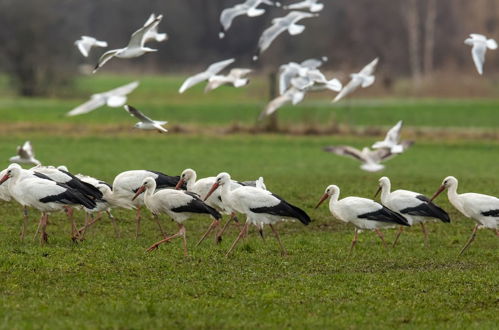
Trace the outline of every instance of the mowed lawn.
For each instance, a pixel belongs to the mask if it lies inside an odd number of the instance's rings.
[[[231,228],[219,247],[211,239],[196,248],[196,242],[211,220],[199,216],[186,222],[190,256],[184,258],[180,241],[165,244],[153,253],[145,253],[146,248],[160,238],[155,225],[147,213],[143,222],[143,234],[138,240],[134,239],[133,213],[117,210],[113,213],[120,219],[121,238],[115,238],[111,224],[107,218],[90,229],[84,242],[73,244],[69,238],[69,224],[62,214],[53,215],[48,228],[49,244],[42,247],[32,240],[38,214],[32,211],[28,237],[24,243],[18,240],[22,210],[16,204],[1,204],[2,224],[0,228],[0,326],[5,329],[22,328],[106,328],[129,329],[174,328],[384,328],[388,327],[468,329],[494,329],[498,325],[499,279],[499,240],[491,230],[481,230],[472,246],[461,258],[456,256],[475,225],[450,206],[444,193],[436,201],[451,214],[452,224],[430,223],[430,248],[424,248],[420,227],[412,228],[403,233],[399,247],[383,249],[377,237],[372,232],[363,232],[353,255],[347,256],[354,228],[332,218],[326,204],[315,210],[315,206],[328,184],[338,184],[342,189],[342,196],[354,195],[373,198],[379,176],[386,175],[391,178],[393,187],[414,190],[431,196],[446,175],[455,175],[460,181],[459,191],[480,192],[498,196],[497,172],[499,141],[439,141],[419,140],[408,153],[388,161],[385,171],[373,174],[362,172],[355,161],[325,153],[320,149],[327,144],[351,144],[359,147],[372,144],[373,139],[349,137],[235,136],[158,135],[131,135],[66,137],[34,134],[27,136],[1,136],[0,157],[4,168],[14,146],[26,138],[32,139],[39,158],[46,164],[66,164],[73,173],[81,172],[111,181],[117,173],[130,169],[156,169],[174,176],[189,167],[197,170],[199,177],[211,176],[226,170],[236,179],[247,180],[263,176],[269,189],[306,210],[314,221],[307,227],[294,221],[277,225],[290,256],[281,257],[276,243],[267,227],[265,241],[253,230],[230,258],[223,257],[236,235],[236,227]],[[164,225],[170,233],[176,231],[176,225],[163,215]],[[394,239],[395,230],[386,230],[389,243]]]

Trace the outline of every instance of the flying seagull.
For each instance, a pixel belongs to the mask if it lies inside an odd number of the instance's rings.
[[[106,41],[100,41],[95,38],[87,36],[82,36],[81,38],[74,43],[78,48],[81,53],[84,57],[88,57],[90,51],[92,47],[107,47],[108,45]]]
[[[477,70],[480,75],[484,74],[483,73],[483,66],[485,61],[485,57],[487,49],[495,50],[498,46],[494,39],[487,39],[484,35],[478,34],[470,34],[470,37],[465,40],[466,45],[472,46],[472,57]]]
[[[362,150],[349,146],[329,146],[324,148],[324,151],[334,153],[338,155],[352,157],[362,162],[361,169],[365,171],[372,172],[376,172],[382,170],[385,166],[380,163],[396,155],[391,152],[390,149],[384,148],[375,150],[371,150],[365,146]],[[412,145],[412,141],[405,141],[402,143],[404,151]]]
[[[225,84],[231,84],[237,88],[245,86],[249,83],[250,79],[245,77],[252,71],[251,69],[235,68],[231,69],[228,75],[214,75],[209,78],[209,81],[205,88],[205,92],[208,92],[217,88]]]
[[[275,18],[272,21],[272,25],[265,30],[262,34],[259,40],[258,45],[258,49],[256,53],[253,58],[254,61],[258,60],[259,55],[266,50],[279,35],[286,31],[291,35],[297,35],[301,33],[305,30],[305,26],[296,24],[300,20],[307,18],[317,17],[319,14],[313,14],[306,12],[292,11],[283,17]]]
[[[276,111],[281,107],[290,102],[294,105],[300,103],[303,99],[305,95],[305,91],[300,90],[294,87],[290,87],[286,92],[270,101],[259,116],[259,120],[262,120],[266,116],[270,115]]]
[[[290,10],[307,10],[307,9],[311,12],[320,12],[324,8],[324,4],[323,3],[319,3],[318,0],[306,0],[298,2],[282,7],[285,9]]]
[[[102,106],[106,105],[110,107],[118,107],[122,106],[126,103],[128,94],[138,87],[139,83],[137,80],[133,82],[128,84],[103,93],[99,93],[91,95],[90,100],[75,108],[66,114],[69,116],[74,116],[84,114],[92,111]]]
[[[30,141],[26,141],[22,146],[18,146],[17,149],[17,155],[10,158],[9,161],[12,163],[24,164],[41,165],[41,162],[36,159],[35,156],[32,145]]]
[[[392,154],[398,154],[404,152],[404,145],[400,142],[400,138],[403,121],[401,120],[393,127],[388,131],[383,141],[379,141],[375,142],[372,146],[373,149],[379,149],[386,148],[390,150]]]
[[[220,17],[221,29],[219,35],[220,38],[224,38],[226,32],[231,26],[233,20],[237,17],[242,15],[246,15],[249,17],[256,17],[261,15],[265,13],[265,9],[260,9],[256,8],[261,4],[280,7],[280,2],[275,2],[268,0],[247,0],[243,3],[241,3],[229,8],[224,9],[221,13]]]
[[[186,90],[203,81],[209,80],[213,76],[217,74],[229,65],[233,63],[236,60],[233,58],[221,61],[212,64],[203,72],[197,74],[186,79],[180,88],[179,93],[185,92]]]
[[[129,42],[127,46],[123,48],[111,50],[105,53],[100,57],[98,62],[93,72],[94,73],[101,67],[110,60],[114,57],[121,58],[133,58],[141,56],[148,52],[156,52],[158,49],[152,49],[144,46],[145,40],[147,33],[155,28],[161,21],[163,16],[159,15],[147,25],[141,28],[133,33]]]
[[[363,88],[366,88],[370,86],[374,83],[375,79],[373,74],[375,69],[378,62],[378,58],[376,58],[362,69],[359,73],[355,73],[350,75],[351,79],[334,99],[333,102],[337,102],[344,97],[354,91],[360,86]]]
[[[153,28],[148,30],[146,33],[144,37],[144,43],[151,41],[160,42],[162,42],[168,40],[168,35],[165,33],[158,33],[158,24],[156,24]],[[153,12],[150,16],[144,25],[144,27],[145,27],[152,23],[157,17],[162,16],[160,15],[156,16]]]
[[[135,124],[135,128],[136,128],[144,130],[157,130],[161,133],[166,133],[167,131],[168,130],[161,126],[167,124],[167,121],[157,121],[153,120],[146,116],[140,111],[133,107],[128,105],[123,106],[127,112],[132,116],[141,121]]]

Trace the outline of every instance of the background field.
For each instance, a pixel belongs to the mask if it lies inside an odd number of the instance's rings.
[[[0,328],[6,328],[185,328],[378,328],[403,326],[413,328],[496,328],[498,323],[499,241],[490,230],[482,230],[468,252],[459,259],[456,255],[475,225],[450,206],[444,194],[436,200],[451,214],[452,224],[430,223],[430,248],[424,248],[420,228],[410,228],[402,237],[399,247],[384,250],[373,233],[363,232],[353,257],[347,256],[354,229],[332,218],[327,207],[313,209],[328,184],[339,184],[343,195],[373,196],[380,175],[390,176],[394,188],[404,188],[431,195],[446,175],[454,175],[460,179],[460,191],[476,191],[498,196],[497,173],[499,142],[497,138],[497,100],[438,101],[434,100],[412,101],[388,99],[349,101],[332,107],[323,94],[299,107],[281,109],[280,119],[285,126],[302,125],[303,120],[320,127],[334,120],[340,125],[380,129],[400,119],[405,119],[408,135],[418,139],[412,150],[388,162],[386,170],[373,174],[360,171],[357,162],[322,152],[321,147],[331,144],[349,144],[359,147],[372,144],[380,134],[358,136],[346,134],[319,136],[228,134],[225,129],[236,121],[251,126],[264,103],[259,93],[266,93],[265,81],[260,81],[247,91],[224,89],[205,96],[199,89],[183,96],[176,95],[179,78],[146,78],[129,101],[151,115],[179,125],[197,128],[210,127],[209,132],[193,129],[188,133],[159,134],[132,130],[133,120],[121,109],[101,109],[90,115],[66,119],[63,114],[95,91],[101,91],[129,81],[128,77],[101,77],[94,83],[85,78],[78,81],[75,93],[61,99],[17,99],[5,92],[0,101],[0,159],[5,167],[16,146],[28,138],[33,142],[38,156],[44,164],[66,164],[73,173],[81,172],[110,181],[122,170],[145,168],[159,170],[174,176],[187,167],[195,168],[201,178],[227,170],[235,179],[248,180],[263,176],[269,189],[306,210],[314,220],[308,227],[295,223],[282,223],[278,227],[290,255],[283,258],[270,232],[265,242],[253,231],[229,259],[223,256],[236,235],[236,227],[231,229],[219,247],[209,240],[199,247],[193,247],[211,220],[199,217],[186,222],[190,257],[183,258],[180,242],[164,245],[154,253],[145,253],[145,249],[159,238],[155,225],[147,215],[143,223],[143,235],[135,241],[133,213],[116,210],[122,237],[114,239],[112,226],[106,218],[90,230],[86,241],[75,245],[69,238],[69,225],[62,214],[53,215],[49,228],[49,245],[42,247],[32,240],[38,214],[32,211],[28,239],[23,243],[18,238],[22,210],[14,203],[1,203],[0,252]],[[172,233],[176,225],[163,216],[164,226]],[[461,132],[479,132],[471,139],[463,139]],[[386,230],[387,241],[393,241],[394,230]]]

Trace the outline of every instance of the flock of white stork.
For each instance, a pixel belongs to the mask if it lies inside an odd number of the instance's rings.
[[[220,242],[223,233],[232,220],[237,221],[237,214],[246,215],[246,221],[226,255],[231,253],[241,238],[245,237],[251,224],[257,227],[262,237],[264,225],[268,225],[278,241],[282,255],[287,254],[274,225],[283,220],[298,220],[306,226],[312,221],[308,214],[267,189],[261,177],[255,181],[240,182],[231,179],[230,174],[223,172],[216,176],[198,179],[195,170],[185,169],[180,176],[170,176],[160,172],[145,170],[126,171],[116,176],[112,185],[98,179],[80,174],[72,175],[65,166],[54,167],[38,165],[30,169],[24,169],[15,162],[0,173],[0,200],[6,201],[15,200],[23,207],[24,215],[21,239],[24,238],[28,221],[28,209],[35,209],[42,213],[35,236],[40,232],[40,243],[46,243],[48,237],[46,229],[50,213],[65,211],[71,223],[71,237],[75,241],[84,239],[86,230],[101,217],[101,213],[106,212],[112,221],[117,237],[120,231],[111,212],[111,208],[136,209],[136,236],[140,234],[141,209],[144,205],[152,214],[164,238],[150,246],[148,251],[154,250],[161,244],[178,237],[183,239],[184,252],[187,256],[187,247],[185,221],[194,215],[207,215],[213,220],[208,229],[198,243],[198,246],[212,231],[216,231],[216,241]],[[430,198],[415,192],[404,190],[391,191],[390,181],[386,176],[380,179],[377,195],[381,190],[381,203],[361,197],[347,197],[340,200],[340,188],[335,185],[328,186],[316,207],[329,198],[329,209],[334,217],[355,226],[355,234],[350,250],[350,254],[356,244],[359,230],[374,230],[386,246],[381,229],[399,227],[394,246],[405,226],[421,225],[427,246],[428,235],[424,222],[435,220],[450,223],[450,216],[432,201],[446,188],[450,203],[465,216],[474,220],[476,224],[469,240],[461,250],[460,256],[475,238],[477,229],[481,227],[492,229],[499,235],[499,198],[473,193],[457,194],[458,180],[450,175],[445,179],[436,193]],[[166,214],[178,224],[178,232],[170,236],[165,233],[158,218],[160,214]],[[86,216],[84,227],[78,228],[73,214],[75,208],[83,210]],[[215,230],[220,224],[223,214],[230,216],[223,228]]]

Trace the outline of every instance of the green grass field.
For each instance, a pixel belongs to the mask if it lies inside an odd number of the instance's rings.
[[[219,246],[211,239],[194,247],[211,220],[199,216],[186,222],[190,255],[184,258],[180,240],[163,245],[154,253],[145,253],[146,248],[160,238],[155,224],[146,212],[140,239],[134,239],[135,225],[132,212],[119,210],[112,211],[119,220],[121,238],[116,238],[109,220],[105,218],[89,230],[86,241],[76,244],[69,239],[70,225],[63,214],[52,215],[49,227],[49,245],[42,246],[32,240],[39,214],[32,210],[28,238],[20,243],[21,208],[13,203],[0,203],[2,222],[0,229],[0,329],[112,328],[117,329],[184,328],[296,328],[365,328],[496,329],[499,321],[499,240],[491,230],[481,230],[469,250],[460,259],[456,256],[475,225],[451,207],[444,193],[436,201],[451,214],[451,224],[429,223],[430,246],[425,249],[420,228],[410,228],[401,237],[399,247],[383,249],[374,233],[363,231],[353,256],[347,256],[354,228],[333,219],[326,205],[314,209],[326,186],[334,183],[342,187],[342,196],[354,195],[373,198],[379,177],[390,176],[394,189],[402,188],[432,195],[446,175],[455,175],[460,181],[459,191],[473,191],[499,196],[496,171],[499,158],[499,141],[492,139],[440,139],[429,136],[421,137],[407,153],[388,161],[384,172],[368,173],[361,171],[355,161],[325,153],[320,148],[330,144],[349,144],[359,147],[372,144],[376,137],[215,134],[148,134],[131,130],[97,134],[92,129],[75,132],[34,130],[0,133],[0,166],[5,168],[17,145],[28,138],[33,142],[38,158],[45,164],[66,164],[73,173],[81,172],[110,181],[122,170],[152,168],[175,176],[188,167],[198,170],[198,177],[213,176],[225,170],[238,180],[248,180],[263,176],[269,189],[306,210],[314,221],[307,227],[295,222],[280,223],[277,227],[290,256],[281,257],[277,243],[267,227],[265,241],[253,230],[229,259],[223,256],[238,233],[233,226]],[[495,131],[499,120],[496,114],[497,100],[442,101],[365,100],[348,102],[331,107],[324,98],[306,102],[300,107],[281,109],[283,123],[298,124],[308,120],[320,124],[332,119],[354,126],[386,126],[403,118],[409,127],[446,127],[454,131],[472,129]],[[151,113],[170,121],[222,128],[235,121],[252,124],[264,102],[255,93],[265,90],[263,82],[248,91],[220,90],[221,100],[215,94],[204,96],[199,89],[180,97],[176,94],[179,78],[144,78],[144,83],[130,99]],[[86,116],[69,119],[62,115],[91,92],[114,87],[132,79],[103,76],[95,86],[87,78],[76,81],[74,96],[63,99],[17,99],[7,93],[0,100],[1,128],[21,124],[62,126],[72,122],[92,126],[134,123],[121,109],[102,109]],[[176,231],[176,225],[163,215],[162,221],[169,233]],[[392,242],[395,230],[386,230],[386,239]],[[78,213],[79,223],[83,223],[83,215]]]

